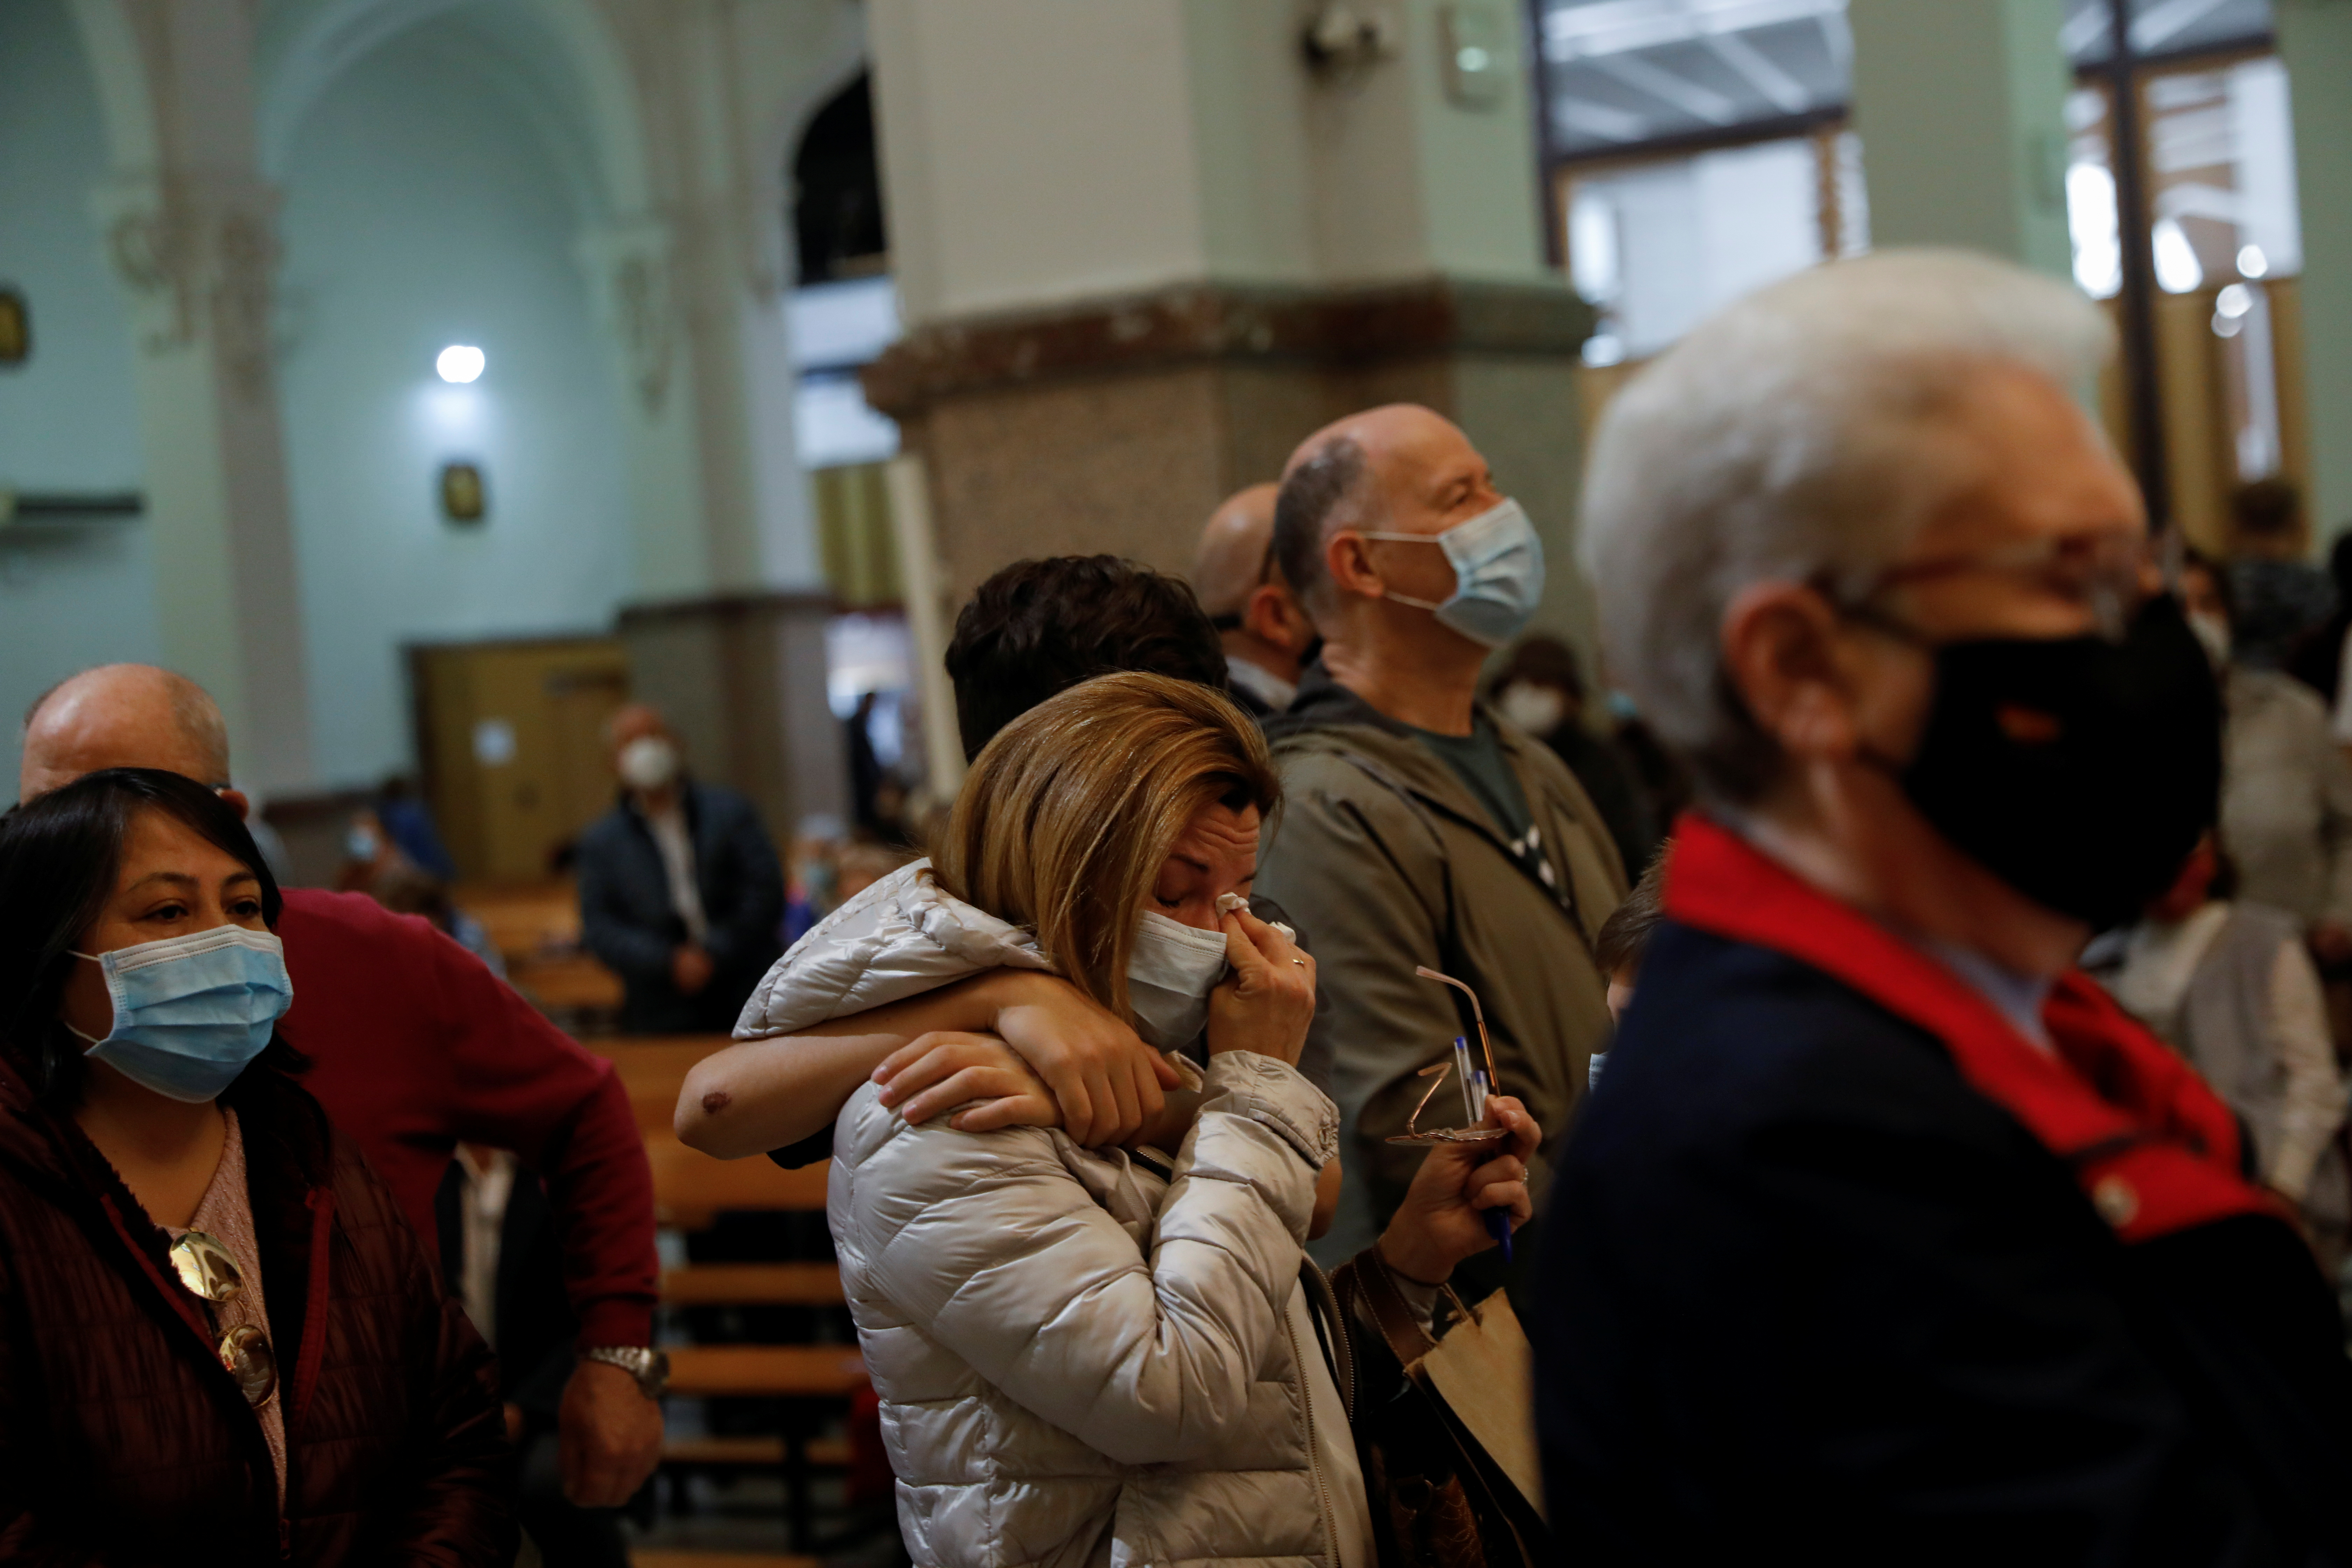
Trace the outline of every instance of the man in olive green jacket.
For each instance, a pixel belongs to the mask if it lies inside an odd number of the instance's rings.
[[[1315,936],[1321,987],[1331,1005],[1347,1184],[1338,1222],[1317,1253],[1344,1258],[1378,1234],[1420,1162],[1421,1150],[1388,1144],[1427,1087],[1422,1069],[1448,1059],[1457,1034],[1478,1045],[1470,1012],[1451,988],[1415,976],[1416,965],[1448,973],[1475,989],[1483,1005],[1501,1089],[1522,1098],[1555,1145],[1585,1084],[1591,1051],[1604,1047],[1611,1022],[1591,942],[1626,889],[1626,872],[1597,812],[1565,764],[1475,698],[1480,667],[1490,647],[1516,634],[1541,590],[1541,547],[1460,429],[1427,409],[1401,405],[1358,415],[1310,437],[1290,461],[1277,507],[1276,553],[1326,642],[1289,711],[1267,722],[1287,800],[1255,885]],[[1449,1084],[1421,1120],[1424,1128],[1459,1124],[1462,1099]],[[1540,1155],[1532,1190],[1548,1189]]]

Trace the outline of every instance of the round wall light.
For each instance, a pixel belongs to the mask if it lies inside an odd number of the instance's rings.
[[[466,384],[473,382],[480,376],[486,365],[486,357],[481,348],[467,345],[452,345],[443,350],[436,360],[436,372],[444,381],[454,384]]]

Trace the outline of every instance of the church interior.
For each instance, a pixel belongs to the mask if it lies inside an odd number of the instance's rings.
[[[2307,0],[4,0],[0,25],[0,750],[14,776],[22,713],[77,670],[131,661],[184,672],[219,700],[236,773],[289,884],[352,888],[420,802],[445,852],[435,872],[528,997],[583,1038],[613,1030],[620,984],[582,947],[572,857],[613,799],[612,723],[632,703],[658,708],[694,773],[747,796],[782,858],[789,922],[866,883],[954,794],[966,766],[942,657],[960,606],[1021,557],[1105,552],[1181,575],[1221,499],[1280,473],[1300,438],[1358,407],[1417,402],[1459,424],[1531,518],[1553,567],[1533,627],[1574,647],[1603,689],[1595,594],[1574,563],[1586,441],[1618,388],[1717,307],[1776,279],[1893,246],[1964,247],[2072,281],[2113,321],[2123,352],[2090,397],[2161,525],[2219,558],[2242,487],[2283,479],[2304,498],[2300,558],[2323,561],[2352,505],[2352,4]],[[771,1384],[709,1373],[707,1421],[671,1410],[666,1465],[629,1522],[641,1563],[887,1559],[856,1521],[837,1375],[801,1370]],[[822,1255],[822,1192],[679,1165],[668,1110],[693,1047],[646,1047],[621,1068],[645,1113],[668,1267]],[[681,1283],[663,1312],[836,1349],[847,1337],[822,1288]]]

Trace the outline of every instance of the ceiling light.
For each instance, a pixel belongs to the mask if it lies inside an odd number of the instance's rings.
[[[441,352],[436,362],[436,372],[444,381],[455,384],[472,383],[481,375],[486,364],[486,357],[481,348],[467,345],[451,345]]]

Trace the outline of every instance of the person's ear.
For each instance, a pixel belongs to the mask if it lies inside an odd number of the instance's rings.
[[[1385,582],[1372,564],[1367,541],[1354,530],[1341,530],[1326,542],[1324,564],[1333,582],[1343,593],[1374,598],[1385,596]]]
[[[245,793],[233,787],[222,786],[214,793],[235,811],[240,821],[249,821],[251,814],[250,801]]]
[[[1727,605],[1721,624],[1720,644],[1723,672],[1758,725],[1792,758],[1801,760],[1843,760],[1853,756],[1863,739],[1856,676],[1841,619],[1819,592],[1800,583],[1783,581],[1754,584],[1739,591]]]
[[[1255,588],[1243,609],[1243,627],[1261,640],[1296,658],[1310,644],[1315,634],[1310,621],[1287,588],[1277,583],[1265,583]]]

